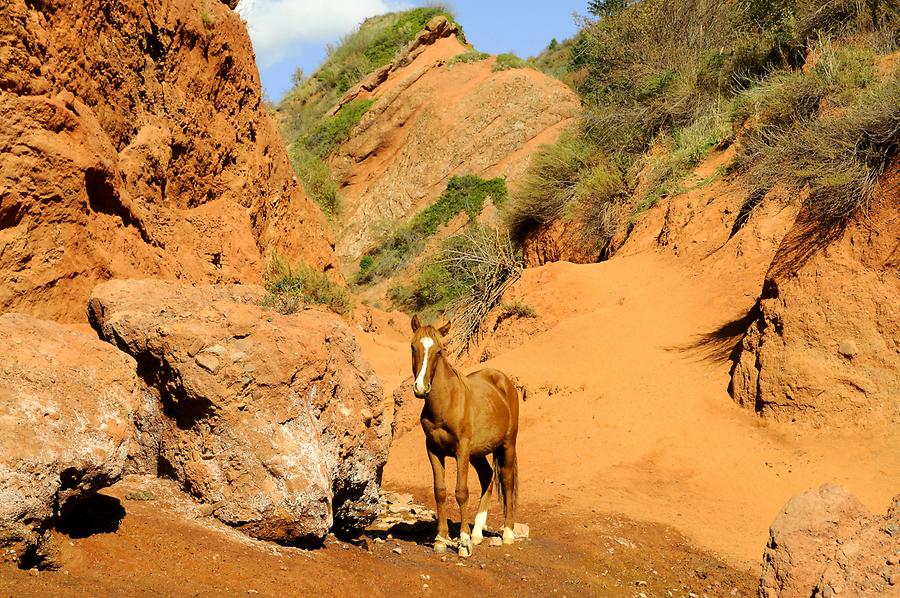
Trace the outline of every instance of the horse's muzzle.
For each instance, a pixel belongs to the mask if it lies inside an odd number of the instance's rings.
[[[431,390],[431,384],[427,384],[424,389],[424,391],[420,391],[416,385],[414,385],[414,395],[418,398],[423,399],[427,397]]]

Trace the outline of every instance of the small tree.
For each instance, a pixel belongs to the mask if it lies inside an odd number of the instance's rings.
[[[292,82],[295,86],[299,85],[304,81],[305,77],[305,73],[302,66],[296,69],[291,76]]]
[[[601,18],[610,16],[620,11],[626,7],[628,3],[628,0],[589,0],[587,9],[589,13],[597,17]]]

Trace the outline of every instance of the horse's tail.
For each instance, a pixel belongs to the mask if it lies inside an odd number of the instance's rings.
[[[504,508],[504,515],[506,516],[508,512],[515,513],[517,508],[518,498],[518,474],[517,455],[513,452],[512,462],[507,465],[502,448],[495,452],[494,467],[494,479],[495,485],[498,489],[499,498]],[[508,466],[512,468],[510,488],[504,482],[501,470]]]

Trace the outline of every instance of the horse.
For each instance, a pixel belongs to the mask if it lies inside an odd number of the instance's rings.
[[[468,557],[482,540],[492,488],[496,479],[504,511],[503,544],[510,544],[515,540],[513,531],[518,489],[518,472],[516,452],[519,400],[516,385],[508,376],[495,369],[482,369],[466,376],[454,367],[444,353],[442,339],[450,331],[450,323],[438,328],[420,323],[418,316],[413,316],[411,323],[413,334],[411,345],[415,397],[425,400],[420,420],[425,435],[427,452],[432,469],[437,516],[437,531],[433,547],[436,552],[445,552],[450,542],[445,504],[446,496],[444,461],[446,457],[454,457],[457,463],[456,496],[460,511],[459,557]],[[475,468],[481,487],[481,498],[470,537],[467,507],[469,462]],[[486,457],[493,454],[493,467]]]

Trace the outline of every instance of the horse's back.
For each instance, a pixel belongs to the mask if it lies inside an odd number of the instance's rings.
[[[474,392],[484,395],[493,395],[505,404],[513,421],[518,422],[518,393],[515,384],[512,379],[501,371],[491,368],[485,368],[472,373],[467,376],[468,381]]]

